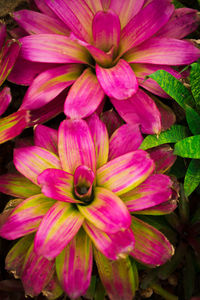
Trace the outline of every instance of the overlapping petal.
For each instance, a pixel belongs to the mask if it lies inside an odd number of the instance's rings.
[[[1,49],[3,45],[6,38],[6,25],[2,23],[0,23],[0,49]]]
[[[51,128],[43,125],[37,125],[34,129],[34,142],[35,146],[41,147],[47,150],[56,154],[57,156],[58,152],[58,134],[57,130]]]
[[[6,87],[4,87],[2,91],[0,93],[0,116],[5,112],[10,103],[12,99],[11,92],[10,93],[10,88]]]

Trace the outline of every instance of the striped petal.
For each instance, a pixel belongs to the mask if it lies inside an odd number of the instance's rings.
[[[34,129],[34,145],[40,147],[41,147],[57,155],[58,153],[58,134],[57,130],[53,129],[43,125],[37,125]]]
[[[132,223],[131,227],[134,233],[135,239],[135,246],[134,250],[130,253],[134,258],[140,262],[149,266],[158,266],[163,264],[171,258],[174,253],[174,249],[165,236],[159,231],[150,225],[132,216]]]
[[[38,295],[42,292],[43,288],[47,285],[53,275],[54,271],[54,261],[50,261],[43,257],[36,254],[33,249],[33,245],[32,245],[27,253],[24,263],[21,278],[24,288],[26,295],[33,297]]]
[[[76,168],[81,165],[84,165],[88,167],[96,174],[96,161],[95,150],[93,140],[89,128],[87,124],[84,120],[66,120],[61,123],[59,128],[58,139],[59,156],[60,156],[62,167],[66,172],[73,174]]]
[[[6,38],[6,25],[2,23],[0,25],[0,50],[2,48]]]
[[[169,214],[173,212],[177,207],[177,201],[176,199],[172,199],[168,201],[155,206],[150,208],[138,211],[135,211],[134,214],[143,215],[151,215],[156,216]]]
[[[17,136],[27,127],[29,120],[29,112],[25,110],[20,110],[8,116],[1,119],[0,120],[0,144],[12,139]]]
[[[124,1],[118,0],[111,0],[110,3],[109,8],[115,12],[119,17],[120,18],[121,28],[124,28],[131,19],[139,12],[142,7],[144,3],[144,0],[122,0]]]
[[[142,142],[143,138],[140,131],[138,124],[133,125],[131,124],[124,124],[115,131],[112,135],[109,142],[109,160],[111,160],[117,157],[127,153],[130,152],[137,150]]]
[[[41,194],[30,197],[25,200],[17,206],[7,220],[5,224],[1,227],[0,232],[0,236],[10,240],[19,238],[20,237],[31,233],[37,230],[40,223],[44,216],[50,208],[55,202],[53,199],[50,199]]]
[[[92,26],[93,37],[94,41],[94,45],[98,48],[99,48],[105,52],[109,52],[113,47],[114,55],[114,57],[117,53],[117,49],[119,44],[120,38],[120,31],[121,31],[119,18],[117,14],[111,10],[107,10],[109,11],[101,11],[97,12],[93,19]]]
[[[116,129],[120,127],[123,123],[123,121],[119,115],[112,109],[107,111],[106,111],[101,114],[100,118],[106,126],[109,136],[110,137]]]
[[[56,273],[54,273],[54,274],[50,281],[49,282],[42,291],[42,294],[46,297],[51,300],[54,300],[62,296],[63,292],[63,291],[58,281],[58,279]]]
[[[67,64],[69,65],[60,66],[56,68],[50,69],[38,75],[33,81],[31,85],[28,89],[24,97],[21,107],[23,109],[37,109],[43,106],[48,103],[61,93],[65,89],[69,86],[73,84],[80,75],[82,71],[82,66],[78,64]]]
[[[121,196],[121,198],[125,203],[126,204],[128,209],[132,212],[146,209],[160,204],[161,203],[166,202],[171,198],[172,194],[172,182],[168,176],[159,174],[155,174],[147,178],[147,180],[133,190]]]
[[[147,6],[140,10],[138,14],[130,20],[130,22],[126,25],[122,31],[121,35],[120,44],[120,56],[133,47],[135,47],[151,37],[169,20],[174,10],[174,6],[168,1],[164,0],[152,0]]]
[[[56,14],[48,7],[45,0],[34,0],[34,4],[36,5],[39,10],[40,11],[46,15],[49,16],[56,18],[57,18]]]
[[[98,269],[99,275],[108,295],[110,300],[114,300],[118,299],[123,300],[130,300],[134,299],[135,293],[138,287],[138,276],[136,267],[133,268],[131,262],[128,257],[126,259],[122,259],[115,261],[110,261],[98,251],[96,249],[94,253],[95,255],[95,259]]]
[[[130,63],[149,63],[153,64],[174,65],[183,65],[190,64],[200,58],[200,50],[194,46],[191,42],[169,38],[155,38],[150,39],[137,47],[133,48],[124,55],[124,58]]]
[[[56,2],[53,0],[46,0],[46,3],[53,11],[71,30],[76,36],[85,41],[90,42],[92,39],[92,31],[91,33],[92,25],[93,13],[90,8],[86,3],[85,1],[77,0],[65,1],[67,0],[57,0]]]
[[[95,177],[94,172],[89,168],[86,166],[82,165],[78,167],[77,167],[74,173],[74,191],[75,197],[79,199],[85,203],[90,202],[91,200],[92,195],[93,191],[93,184]]]
[[[92,245],[90,239],[83,230],[80,230],[72,240],[61,253],[57,256],[56,261],[56,265],[57,275],[60,283],[63,289],[71,299],[75,299],[85,294],[89,286],[91,277],[93,258],[92,251]]]
[[[153,172],[154,168],[154,163],[146,152],[142,150],[136,150],[136,151],[125,154],[114,159],[110,161],[99,169],[97,171],[97,186],[101,186],[111,190],[117,195],[121,195],[129,191],[137,186],[141,183]]]
[[[12,99],[11,92],[10,93],[10,88],[6,87],[5,87],[1,90],[0,95],[0,116],[5,112],[10,103]]]
[[[148,134],[159,134],[161,130],[161,118],[160,113],[157,107],[151,97],[146,94],[142,89],[138,89],[138,92],[130,98],[126,100],[119,101],[113,98],[111,100],[112,103],[119,114],[128,124],[140,124],[142,132]]]
[[[70,32],[68,28],[63,26],[63,22],[62,22],[57,19],[41,13],[29,10],[19,10],[21,11],[14,12],[13,16],[15,21],[27,32],[30,34],[41,34],[45,33],[50,34],[59,34],[68,36]]]
[[[91,134],[93,139],[95,148],[96,156],[97,169],[106,163],[108,159],[109,143],[108,137],[108,133],[105,125],[99,118],[96,114],[93,114],[86,120],[88,125],[90,129]]]
[[[99,81],[105,93],[110,97],[112,97],[119,100],[123,100],[130,97],[137,92],[138,87],[138,83],[135,75],[132,69],[126,61],[122,59],[120,59],[116,65],[114,67],[110,68],[103,68],[98,65],[96,65],[96,72],[97,78]]]
[[[64,248],[71,240],[77,233],[83,223],[84,219],[81,215],[76,208],[75,208],[70,204],[58,201],[51,208],[48,212],[43,218],[36,235],[34,243],[34,248],[37,254],[45,257],[49,259],[55,258]]]
[[[10,272],[15,274],[16,277],[20,277],[22,270],[23,263],[28,250],[33,242],[34,235],[29,235],[22,238],[14,245],[6,256],[5,265],[6,270]]]
[[[56,155],[42,148],[35,146],[31,146],[29,147],[19,148],[14,150],[14,163],[17,170],[26,177],[34,183],[38,185],[37,180],[38,175],[46,169],[50,168],[61,169],[60,161]]]
[[[127,229],[123,231],[119,231],[114,233],[115,234],[107,233],[106,233],[99,229],[91,223],[85,221],[83,225],[84,228],[87,233],[93,242],[96,248],[105,256],[109,259],[114,260],[126,257],[126,256],[134,247],[135,241],[133,233],[131,229]]]
[[[67,96],[64,107],[64,111],[67,116],[71,118],[83,118],[88,116],[94,112],[100,104],[102,102],[104,95],[104,93],[95,75],[92,70],[88,67],[76,81],[71,88]]]
[[[184,38],[186,36],[197,29],[199,21],[199,18],[196,10],[184,7],[175,10],[171,18],[156,34],[157,37],[164,37],[180,39]]]
[[[59,201],[75,203],[79,203],[81,202],[75,199],[74,200],[73,189],[73,176],[70,174],[62,170],[54,169],[46,169],[40,174],[39,175],[37,179],[38,183],[41,187],[43,194],[44,194],[48,197],[55,199]]]
[[[16,197],[24,198],[28,198],[29,197],[40,193],[40,188],[36,185],[34,184],[25,177],[20,174],[18,174],[12,173],[14,174],[9,174],[1,175],[0,178],[0,190],[2,193]]]
[[[7,221],[9,217],[17,206],[24,201],[24,199],[16,198],[18,199],[13,199],[9,200],[4,209],[0,215],[0,227],[2,227]]]
[[[103,231],[107,233],[114,233],[118,231],[126,229],[130,226],[130,215],[125,205],[121,200],[121,199],[112,192],[104,188],[96,187],[95,189],[93,201],[89,205],[85,206],[77,205],[79,210],[84,217],[98,228]]]
[[[60,35],[54,34],[39,34],[35,35],[32,35],[21,38],[20,41],[22,43],[21,52],[21,57],[28,60],[36,62],[55,63],[89,63],[89,57],[87,52],[85,48],[77,43],[78,42],[73,41],[68,37]]]

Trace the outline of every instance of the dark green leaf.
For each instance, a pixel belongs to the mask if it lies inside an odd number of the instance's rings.
[[[190,80],[191,88],[194,99],[195,99],[196,105],[200,105],[200,64],[198,63],[194,63],[191,65]]]
[[[175,146],[174,154],[183,157],[191,158],[200,159],[200,135],[198,135],[194,136],[188,137],[176,143]]]
[[[178,1],[177,0],[173,0],[173,5],[174,3],[175,8],[180,8],[184,7],[184,5]]]
[[[163,70],[159,70],[149,76],[151,78],[155,80],[166,93],[170,96],[184,109],[186,104],[192,106],[194,105],[194,101],[192,95],[188,89],[177,79],[167,72]]]
[[[182,178],[184,177],[186,172],[186,168],[185,159],[178,156],[173,166],[171,167],[170,171],[170,175],[174,175],[177,179]]]
[[[196,188],[199,185],[200,181],[200,160],[196,160],[192,159],[190,163],[185,176],[184,183],[184,189],[186,196],[189,196]]]
[[[185,223],[189,221],[190,210],[189,209],[189,203],[187,195],[185,194],[183,185],[181,182],[180,187],[180,191],[179,206],[178,206],[180,221],[181,219],[182,223]]]
[[[170,129],[161,133],[158,137],[155,135],[150,135],[145,138],[140,146],[140,149],[146,150],[147,149],[158,146],[162,144],[169,143],[175,143],[183,139],[189,135],[189,131],[187,127],[179,125],[173,125]]]
[[[195,278],[195,270],[194,266],[193,257],[192,253],[189,251],[187,251],[186,259],[185,264],[183,271],[183,283],[185,299],[187,300],[191,299],[192,294],[193,294]]]
[[[186,106],[186,116],[187,122],[191,131],[194,135],[196,135],[200,134],[200,117],[198,113],[192,108],[190,106]]]
[[[200,222],[200,206],[195,212],[191,220],[191,223],[194,224],[198,222]]]

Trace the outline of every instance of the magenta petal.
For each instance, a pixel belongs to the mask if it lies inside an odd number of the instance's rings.
[[[40,11],[44,13],[45,15],[50,16],[54,18],[57,18],[56,14],[48,7],[45,0],[34,0],[34,3]]]
[[[140,10],[138,14],[130,20],[130,22],[126,25],[122,31],[120,42],[120,55],[121,55],[130,49],[140,44],[152,36],[168,21],[174,10],[174,6],[169,1],[163,0],[152,0],[147,6]]]
[[[114,56],[119,44],[120,38],[120,30],[121,32],[120,21],[118,15],[111,10],[107,10],[109,11],[101,11],[97,12],[93,19],[92,28],[94,43],[94,45],[98,48],[99,48],[105,52],[109,52],[112,48],[113,46],[114,50]]]
[[[54,271],[54,261],[50,261],[45,258],[41,256],[38,256],[34,251],[32,246],[27,253],[26,257],[24,262],[23,269],[21,276],[22,281],[25,291],[26,295],[28,295],[32,297],[36,296],[41,293],[43,289],[48,283],[53,275]]]
[[[5,41],[6,37],[6,25],[2,23],[0,23],[0,49],[1,49]]]
[[[22,10],[14,12],[14,19],[24,30],[30,34],[41,34],[43,33],[69,35],[69,30],[66,25],[66,27],[64,27],[62,22],[57,19],[41,13],[29,10]]]
[[[45,149],[56,154],[57,156],[58,152],[58,134],[57,130],[53,129],[43,125],[37,125],[34,129],[34,145]]]
[[[128,62],[137,63],[149,63],[153,64],[174,65],[181,65],[190,64],[200,58],[200,50],[194,46],[191,42],[176,39],[168,38],[155,38],[150,39],[137,47],[133,48],[124,55],[124,57]]]
[[[168,201],[160,204],[153,207],[138,211],[135,211],[134,214],[145,215],[156,215],[154,216],[160,215],[164,215],[172,213],[177,207],[177,201],[176,199],[172,199]]]
[[[137,92],[138,87],[138,83],[135,75],[132,69],[126,61],[122,59],[120,59],[116,65],[114,67],[110,68],[103,68],[98,65],[96,65],[96,74],[99,81],[105,93],[110,97],[117,98],[115,99],[122,100],[130,97]]]
[[[82,295],[84,295],[88,288],[90,283],[92,268],[93,259],[92,250],[92,244],[89,238],[83,230],[79,230],[79,231],[69,244],[66,247],[56,258],[56,265],[57,275],[60,283],[63,289],[71,299],[76,299]]]
[[[64,202],[57,201],[49,210],[44,217],[37,231],[34,243],[34,248],[37,254],[45,257],[49,259],[55,258],[64,248],[76,234],[80,228],[84,220],[83,216],[79,213],[77,209],[72,206],[71,204]]]
[[[132,230],[130,229],[129,228],[123,231],[119,231],[114,233],[115,234],[107,233],[106,233],[102,231],[89,222],[84,222],[83,226],[88,235],[89,235],[95,246],[101,253],[109,259],[114,260],[121,258],[122,258],[132,250],[134,249],[135,240],[134,237]]]
[[[113,58],[112,51],[106,53],[102,50],[92,45],[84,43],[85,48],[88,50],[96,62],[97,63],[102,66],[106,66],[105,67],[112,64]]]
[[[104,93],[95,75],[90,68],[87,68],[82,74],[76,81],[70,89],[65,102],[64,109],[65,114],[69,117],[73,119],[76,118],[82,118],[86,117],[90,115],[95,111],[102,101],[104,96]]]
[[[184,7],[175,10],[171,18],[156,34],[157,37],[164,37],[180,39],[184,38],[186,36],[192,32],[197,29],[199,21],[199,17],[196,10]]]
[[[78,64],[67,64],[69,65],[60,66],[56,68],[50,69],[38,75],[33,81],[31,85],[28,89],[24,97],[21,107],[23,109],[27,109],[34,110],[39,108],[43,106],[48,103],[61,93],[66,88],[74,83],[76,79],[80,76],[82,70],[82,66]]]
[[[77,203],[81,202],[75,199],[74,200],[73,191],[73,176],[70,174],[62,170],[54,169],[47,169],[40,173],[37,179],[38,183],[41,187],[43,194],[47,196],[48,197],[55,199],[59,201],[74,203]]]
[[[42,148],[35,146],[29,146],[31,147],[27,147],[15,149],[14,154],[14,163],[17,170],[22,174],[33,182],[33,183],[38,184],[37,179],[38,175],[46,169],[49,168],[53,168],[60,169],[61,167],[60,162],[57,156],[51,152],[48,151]]]
[[[138,124],[133,125],[129,124],[124,124],[113,133],[110,139],[109,148],[109,160],[111,160],[126,153],[134,151],[138,149],[143,140],[143,138],[139,128]]]
[[[105,123],[109,136],[110,137],[116,129],[120,127],[123,123],[123,121],[119,115],[112,109],[104,112],[100,115],[100,119]]]
[[[165,236],[159,231],[150,225],[132,216],[132,223],[131,227],[133,231],[135,238],[135,245],[134,250],[130,253],[135,259],[144,264],[151,266],[158,266],[165,263],[168,259],[169,260],[174,253],[174,249]]]
[[[166,105],[155,97],[154,98],[155,102],[158,109],[160,113],[161,117],[161,121],[162,131],[164,131],[168,129],[173,125],[175,124],[176,120],[176,116],[172,109],[168,106]]]
[[[11,92],[10,93],[10,88],[6,87],[5,86],[1,92],[0,90],[0,116],[5,112],[10,103],[12,99]]]
[[[36,35],[32,35],[21,38],[20,41],[22,43],[21,52],[21,56],[25,59],[36,62],[55,63],[89,63],[89,55],[87,51],[84,47],[80,45],[76,42],[71,40],[69,37],[56,34],[38,34]]]
[[[88,126],[85,121],[80,119],[81,120],[66,120],[62,122],[59,128],[58,137],[58,146],[59,154],[62,166],[63,169],[67,172],[74,174],[75,169],[80,165],[84,165],[88,167],[96,174],[96,159],[94,143]]]
[[[82,165],[78,167],[77,167],[74,173],[74,193],[76,197],[82,201],[87,203],[88,199],[89,200],[89,202],[93,192],[93,184],[95,177],[94,172],[89,168],[86,166]]]
[[[126,100],[119,101],[113,98],[111,100],[115,108],[118,112],[121,117],[129,124],[131,124],[135,125],[136,123],[141,125],[141,129],[143,133],[150,134],[159,134],[161,130],[161,120],[160,113],[154,102],[151,97],[146,94],[143,90],[139,89],[138,88],[138,92],[130,98]]]

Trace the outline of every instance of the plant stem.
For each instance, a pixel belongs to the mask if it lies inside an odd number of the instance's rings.
[[[165,290],[159,285],[154,283],[155,284],[151,285],[151,287],[155,293],[159,295],[165,299],[168,300],[178,300],[178,297],[172,294]]]

